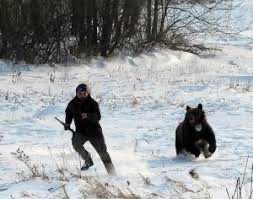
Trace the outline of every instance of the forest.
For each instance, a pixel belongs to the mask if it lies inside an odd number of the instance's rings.
[[[110,57],[120,52],[133,55],[158,47],[187,51],[196,54],[209,49],[204,46],[193,42],[194,38],[199,38],[201,35],[209,33],[222,33],[226,30],[229,19],[229,11],[233,10],[232,0],[53,0],[0,0],[0,59],[5,59],[17,62],[23,61],[27,63],[36,64],[48,63],[52,62],[61,63],[67,62],[70,56],[81,58],[95,56]]]

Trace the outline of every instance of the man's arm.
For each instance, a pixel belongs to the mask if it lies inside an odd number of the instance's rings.
[[[65,111],[65,130],[68,130],[69,129],[73,119],[72,110],[72,105],[73,104],[69,103]]]
[[[87,120],[88,120],[93,123],[97,123],[101,118],[101,116],[99,106],[97,102],[94,102],[92,105],[92,113],[87,113]]]

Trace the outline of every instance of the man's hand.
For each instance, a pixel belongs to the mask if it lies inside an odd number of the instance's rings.
[[[82,119],[86,119],[87,117],[87,113],[81,113],[81,115]]]
[[[70,124],[64,124],[64,130],[70,130]]]

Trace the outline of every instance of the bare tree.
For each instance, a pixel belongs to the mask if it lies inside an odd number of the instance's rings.
[[[195,39],[205,34],[216,33],[227,34],[229,29],[230,13],[233,9],[233,0],[101,0],[1,0],[0,3],[0,58],[9,59],[19,61],[23,60],[29,63],[44,63],[53,61],[58,62],[66,61],[67,54],[79,57],[100,55],[106,57],[111,55],[120,51],[132,54],[140,53],[144,50],[148,50],[158,45],[168,48],[187,51],[198,54],[203,51],[209,49],[201,45],[194,43]]]

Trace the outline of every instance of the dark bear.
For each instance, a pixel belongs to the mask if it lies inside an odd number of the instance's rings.
[[[176,138],[175,143],[177,156],[179,154],[184,154],[189,153],[195,155],[196,158],[199,157],[200,153],[203,153],[204,157],[208,158],[215,152],[216,148],[216,140],[215,135],[211,127],[208,123],[206,119],[205,113],[202,108],[202,104],[198,104],[197,108],[192,108],[188,106],[186,108],[186,113],[184,121],[180,123],[176,130]]]

